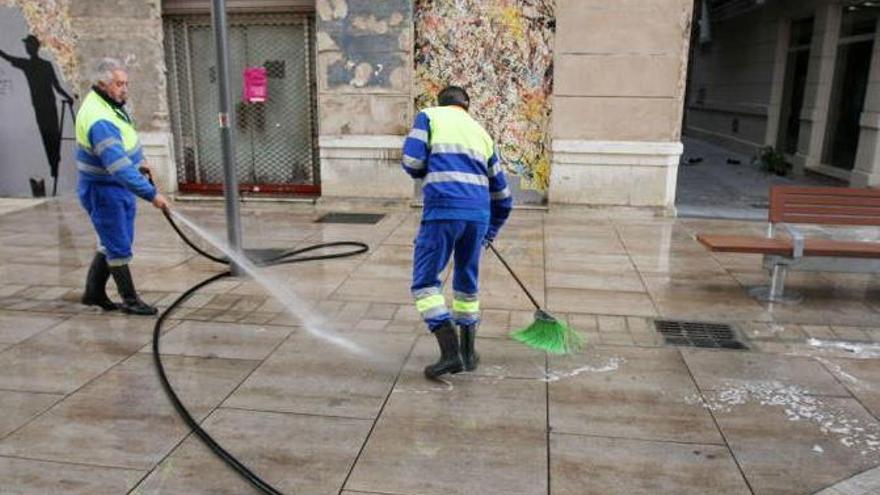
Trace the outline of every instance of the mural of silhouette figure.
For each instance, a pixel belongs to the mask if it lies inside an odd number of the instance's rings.
[[[0,49],[0,57],[6,60],[14,67],[22,71],[27,79],[30,91],[32,104],[48,161],[51,175],[54,181],[53,196],[56,192],[61,143],[61,130],[63,123],[59,119],[56,103],[55,90],[64,97],[62,105],[68,105],[72,112],[73,99],[61,86],[51,62],[39,57],[40,41],[34,35],[29,35],[22,40],[29,58],[25,58],[12,56]],[[62,106],[62,119],[64,114]]]

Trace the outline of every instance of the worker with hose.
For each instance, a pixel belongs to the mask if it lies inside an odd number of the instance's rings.
[[[85,98],[76,116],[76,136],[78,147],[76,158],[79,178],[78,195],[98,235],[99,245],[88,272],[82,304],[100,306],[105,310],[120,309],[127,314],[152,315],[158,313],[156,308],[143,302],[137,294],[128,264],[131,260],[137,197],[150,202],[157,208],[165,210],[169,207],[167,200],[144,175],[149,173],[133,122],[125,108],[128,90],[128,75],[122,64],[116,59],[106,58],[98,61],[92,89]],[[123,303],[118,305],[110,300],[104,287],[112,274]]]
[[[425,377],[435,378],[444,374],[476,370],[479,358],[474,348],[479,318],[478,282],[481,247],[494,240],[512,210],[512,198],[493,141],[487,131],[468,114],[470,100],[466,90],[456,86],[448,86],[438,94],[438,106],[425,109],[417,115],[412,129],[404,143],[402,165],[405,171],[415,179],[423,179],[424,208],[419,232],[415,240],[412,291],[419,312],[438,342],[441,356],[437,362],[424,368]],[[439,276],[449,262],[450,256],[454,256],[453,288],[454,292],[452,314],[447,309]],[[456,323],[460,329],[460,340],[456,333]]]

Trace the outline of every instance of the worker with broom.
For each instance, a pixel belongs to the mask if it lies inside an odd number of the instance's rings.
[[[491,242],[497,235],[512,210],[512,198],[493,141],[487,131],[468,114],[470,100],[466,90],[456,86],[448,86],[438,94],[438,106],[425,109],[417,115],[412,129],[404,143],[402,163],[403,169],[415,179],[423,179],[424,208],[419,232],[415,240],[412,289],[418,311],[437,340],[440,350],[440,360],[424,369],[426,377],[435,378],[444,374],[476,369],[479,357],[474,348],[479,318],[478,282],[481,247]],[[452,315],[447,308],[439,276],[449,262],[450,256],[454,256]],[[460,340],[456,333],[456,323],[460,330]]]
[[[92,91],[86,96],[76,116],[77,166],[79,174],[78,195],[98,235],[99,245],[88,272],[85,292],[82,298],[82,304],[99,306],[105,310],[119,309],[128,314],[155,315],[158,309],[141,301],[136,291],[128,264],[131,260],[136,208],[135,196],[150,202],[157,208],[164,210],[168,208],[168,202],[143,174],[150,171],[145,165],[143,152],[131,118],[125,109],[128,87],[128,76],[119,60],[107,58],[98,62]],[[110,300],[105,291],[106,283],[112,274],[123,303],[117,305]]]

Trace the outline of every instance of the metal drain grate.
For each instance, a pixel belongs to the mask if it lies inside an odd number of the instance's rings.
[[[671,345],[707,348],[742,349],[747,349],[746,345],[739,341],[731,325],[724,324],[690,321],[662,320],[654,320],[655,329],[662,334],[666,343]]]
[[[317,220],[316,223],[356,224],[376,224],[386,216],[382,214],[364,213],[353,213],[331,212],[324,215]]]

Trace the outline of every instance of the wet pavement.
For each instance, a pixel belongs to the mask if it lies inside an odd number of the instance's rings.
[[[374,205],[334,205],[387,214],[376,226],[314,223],[329,206],[244,204],[244,236],[246,247],[290,248],[341,240],[367,242],[371,252],[356,257],[263,269],[275,283],[293,289],[339,335],[368,351],[359,357],[311,334],[258,284],[247,278],[228,278],[211,285],[183,304],[165,325],[161,348],[168,376],[195,417],[226,448],[284,493],[367,495],[494,494],[869,494],[880,488],[880,276],[793,272],[788,287],[806,294],[798,306],[765,305],[748,297],[746,287],[767,282],[759,256],[710,254],[692,238],[696,232],[763,234],[763,223],[617,215],[587,209],[517,210],[496,244],[543,305],[588,337],[588,348],[573,356],[547,356],[505,338],[507,333],[530,322],[529,301],[491,254],[484,259],[481,292],[483,319],[477,346],[483,357],[479,370],[429,383],[420,371],[436,357],[436,345],[423,329],[409,297],[410,259],[420,211]],[[94,233],[76,203],[59,199],[0,215],[0,494],[244,494],[257,492],[210,454],[178,417],[160,386],[150,354],[154,319],[103,313],[76,304],[94,248]],[[141,204],[133,273],[143,298],[164,308],[191,286],[223,270],[193,253],[151,208]],[[730,323],[749,348],[745,351],[666,347],[652,320],[663,318]],[[220,237],[225,237],[223,207],[218,203],[179,203],[175,208]]]

